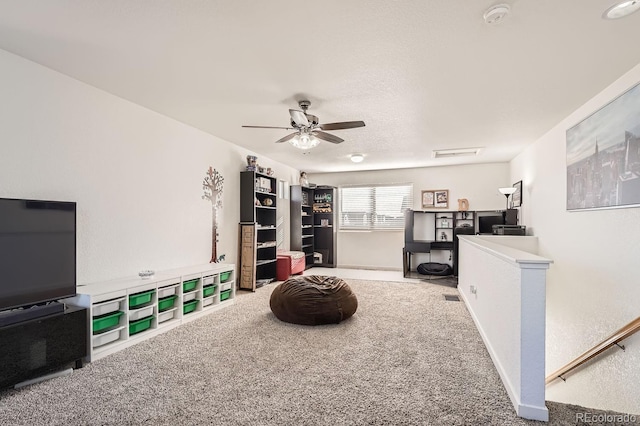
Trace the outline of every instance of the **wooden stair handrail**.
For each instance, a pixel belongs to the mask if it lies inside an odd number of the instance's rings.
[[[574,369],[585,363],[601,353],[637,332],[640,331],[640,317],[638,317],[599,343],[558,370],[546,377],[545,382],[547,384],[559,378]]]

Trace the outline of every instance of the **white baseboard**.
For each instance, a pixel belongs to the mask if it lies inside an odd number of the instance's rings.
[[[459,289],[459,293],[466,307],[472,318],[499,375],[504,385],[510,399],[518,416],[522,418],[547,422],[549,419],[549,413],[546,405],[538,406],[523,404],[520,399],[520,392],[513,385],[506,370],[501,363],[484,330],[481,325],[463,291]]]
[[[402,271],[402,268],[386,267],[377,266],[359,265],[344,265],[340,264],[336,266],[339,268],[350,269],[372,270],[385,271]]]

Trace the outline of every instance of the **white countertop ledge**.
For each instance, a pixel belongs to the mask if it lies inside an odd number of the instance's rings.
[[[514,247],[511,245],[516,245],[521,241],[526,241],[529,239],[535,239],[535,244],[537,247],[537,237],[531,236],[474,235],[458,235],[459,239],[479,249],[495,256],[509,262],[517,264],[522,268],[547,268],[554,261]]]

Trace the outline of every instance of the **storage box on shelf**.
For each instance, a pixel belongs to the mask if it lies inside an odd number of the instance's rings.
[[[232,275],[228,274],[221,273],[219,277],[220,279],[220,285],[218,286],[220,290],[219,299],[222,302],[226,301],[234,297],[235,290],[234,281],[235,278]]]
[[[169,284],[163,285],[159,285],[157,293],[158,301],[158,306],[157,323],[159,326],[164,323],[173,319],[177,319],[177,306],[179,295],[179,289],[180,283],[173,280]]]
[[[221,291],[220,296],[220,300],[223,301],[228,300],[231,296],[231,291],[230,289],[228,290]]]
[[[235,303],[235,265],[212,263],[157,273],[150,279],[131,278],[78,286],[78,295],[65,300],[71,304],[88,308],[89,313],[88,348],[86,360],[91,361],[95,360],[153,336],[200,316]]]

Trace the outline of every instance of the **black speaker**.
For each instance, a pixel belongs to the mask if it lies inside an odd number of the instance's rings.
[[[0,340],[3,344],[0,348],[0,389],[12,386],[20,382],[62,370],[71,365],[81,368],[83,359],[87,353],[87,333],[88,316],[86,308],[68,306],[66,310],[62,312],[5,326],[0,328]]]
[[[466,227],[458,227],[454,228],[453,247],[454,245],[453,262],[453,275],[458,277],[458,258],[459,248],[458,235],[471,235],[475,234],[473,225]]]
[[[505,225],[517,225],[518,219],[518,210],[516,209],[508,209],[506,210],[505,219]]]

